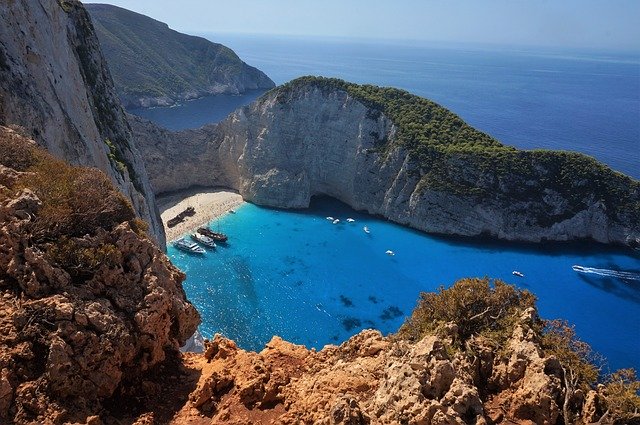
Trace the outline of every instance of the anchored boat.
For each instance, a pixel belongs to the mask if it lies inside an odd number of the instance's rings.
[[[196,254],[205,254],[206,251],[195,242],[190,242],[184,239],[180,239],[173,244],[178,249],[185,252]]]

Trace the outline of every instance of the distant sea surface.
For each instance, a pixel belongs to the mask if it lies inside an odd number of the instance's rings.
[[[374,327],[385,333],[395,332],[414,307],[420,291],[433,291],[462,277],[487,276],[503,279],[531,291],[539,298],[538,305],[543,318],[563,318],[575,325],[578,335],[607,357],[612,368],[640,366],[640,252],[608,248],[594,243],[530,245],[430,236],[359,213],[332,199],[316,199],[308,211],[280,211],[248,205],[212,224],[230,235],[230,244],[201,258],[188,256],[169,246],[168,253],[177,266],[188,273],[184,288],[203,316],[202,330],[207,338],[217,331],[237,340],[242,348],[260,349],[275,333],[293,342],[319,348],[328,343],[340,343],[363,328]],[[209,37],[234,49],[244,61],[266,72],[278,85],[301,75],[336,76],[354,82],[399,87],[441,103],[474,126],[508,144],[523,148],[546,148],[582,151],[629,175],[640,178],[640,57],[634,55],[483,48],[472,46],[438,46],[309,39],[218,35]],[[211,101],[211,97],[190,102],[183,107],[156,108],[150,118],[170,128],[191,128],[215,121],[251,99],[232,96]],[[571,267],[576,264],[588,267],[589,273],[576,273]],[[325,216],[339,217],[341,224],[332,225]],[[523,271],[525,278],[514,277],[512,270]],[[364,225],[371,227],[370,236],[361,231]],[[356,218],[356,224],[346,224],[346,217]],[[388,248],[396,252],[393,258],[384,254]]]
[[[640,179],[640,54],[527,49],[389,42],[379,42],[330,39],[202,34],[210,39],[234,49],[245,62],[262,70],[279,85],[304,74],[342,78],[354,82],[396,87],[433,100],[455,112],[473,126],[493,136],[504,143],[526,149],[542,148],[578,151],[592,156],[628,175]],[[220,120],[236,108],[255,99],[257,93],[246,96],[223,96],[214,101],[209,98],[188,102],[172,111],[162,108],[146,111],[133,111],[172,129],[195,127]]]

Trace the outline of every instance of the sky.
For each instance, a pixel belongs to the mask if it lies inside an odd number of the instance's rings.
[[[84,3],[109,3],[138,12],[167,23],[171,28],[188,33],[231,33],[370,38],[377,39],[442,41],[447,42],[556,47],[573,47],[640,51],[640,0],[312,0],[103,0]]]

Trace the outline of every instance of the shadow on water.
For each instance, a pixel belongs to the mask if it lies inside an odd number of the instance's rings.
[[[604,276],[596,274],[592,274],[578,273],[578,277],[584,282],[596,289],[607,292],[607,293],[625,300],[640,304],[640,281],[612,276]],[[593,267],[605,271],[609,271],[633,274],[640,276],[640,270],[621,270],[614,264],[609,263],[604,265],[597,265]]]
[[[325,219],[326,215],[345,217],[349,216],[358,217],[375,217],[401,227],[414,234],[433,239],[447,246],[458,248],[467,248],[489,254],[505,252],[543,255],[551,257],[573,255],[592,255],[596,253],[602,258],[607,258],[611,255],[623,255],[640,260],[640,251],[635,251],[629,248],[611,246],[589,240],[565,242],[542,242],[538,243],[530,242],[503,241],[487,236],[479,236],[475,237],[431,234],[392,222],[381,216],[371,215],[364,211],[357,211],[346,204],[332,197],[321,195],[312,196],[308,209],[293,211],[296,213]]]

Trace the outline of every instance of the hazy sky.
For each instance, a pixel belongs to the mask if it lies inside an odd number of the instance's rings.
[[[167,23],[174,29],[185,32],[220,32],[399,39],[527,45],[607,48],[640,50],[640,0],[319,0],[115,0],[110,0],[109,3],[130,9]],[[91,3],[106,3],[104,1],[85,1]]]

